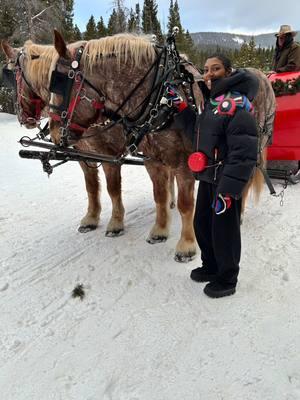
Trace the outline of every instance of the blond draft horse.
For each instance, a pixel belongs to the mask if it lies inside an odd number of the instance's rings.
[[[170,217],[170,197],[169,193],[170,177],[174,173],[178,188],[177,206],[181,216],[182,226],[180,238],[176,246],[175,257],[176,261],[185,262],[191,260],[196,253],[196,245],[193,226],[194,202],[194,179],[187,165],[187,158],[191,150],[191,145],[182,133],[175,130],[172,126],[159,132],[146,134],[138,149],[149,159],[144,162],[153,184],[153,191],[156,208],[156,221],[149,234],[147,241],[152,244],[165,241],[169,237]],[[87,98],[99,101],[100,93],[105,97],[105,109],[115,111],[142,79],[157,56],[153,43],[144,37],[126,34],[122,34],[90,41],[85,46],[80,63],[80,70],[88,81],[92,83],[97,92],[88,85],[84,85],[84,91]],[[93,151],[99,153],[106,149],[105,154],[117,156],[124,153],[126,144],[123,128],[120,124],[108,133],[99,126],[97,121],[91,124],[95,117],[95,112],[88,101],[80,101],[74,111],[72,122],[84,125],[90,125],[87,134],[82,136],[76,143],[77,148]],[[155,71],[152,71],[144,82],[139,87],[120,112],[124,116],[129,116],[133,119],[139,112],[141,103],[150,91],[154,77]],[[60,34],[55,31],[55,47],[58,53],[57,59],[53,61],[52,69],[54,69],[58,58],[62,58],[67,62],[71,60],[74,55],[69,50]],[[57,142],[60,138],[60,123],[52,119],[50,123],[51,135]],[[52,94],[51,104],[59,105],[62,101],[61,96]],[[67,66],[58,64],[57,69],[62,73],[67,73]],[[74,87],[71,98],[77,94]]]
[[[18,90],[20,95],[18,101],[19,110],[18,115],[19,122],[24,125],[29,129],[35,128],[39,122],[35,120],[36,111],[35,104],[31,102],[31,98],[35,95],[42,99],[45,106],[44,113],[46,116],[50,98],[49,85],[49,73],[51,62],[57,55],[56,49],[52,46],[34,44],[30,41],[26,41],[18,60],[21,70],[25,77],[24,81],[17,83],[22,86]],[[112,237],[121,235],[124,231],[124,225],[123,221],[124,213],[124,208],[121,195],[121,176],[120,165],[102,164],[105,175],[107,184],[107,189],[112,202],[112,215],[110,220],[106,229],[106,235]],[[84,173],[85,183],[88,196],[88,207],[86,215],[80,220],[79,232],[86,232],[95,229],[98,225],[101,211],[100,194],[100,181],[98,177],[98,170],[95,164],[80,162],[80,165]],[[7,42],[1,41],[2,49],[6,56],[9,69],[14,69],[17,57],[21,49],[11,47]],[[67,46],[72,51],[73,46],[80,46],[85,44],[84,40]],[[84,141],[77,147],[81,149],[86,149]]]

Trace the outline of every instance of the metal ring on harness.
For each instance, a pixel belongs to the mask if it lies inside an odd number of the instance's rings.
[[[158,110],[156,109],[151,109],[150,112],[150,117],[155,118],[158,116]]]
[[[73,79],[75,76],[75,71],[71,69],[71,70],[68,71],[68,77],[69,79]]]

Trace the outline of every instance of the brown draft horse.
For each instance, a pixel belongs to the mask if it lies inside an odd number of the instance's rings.
[[[25,42],[23,48],[13,48],[6,41],[2,41],[1,46],[6,58],[8,69],[15,70],[18,63],[18,68],[22,74],[18,79],[17,86],[17,115],[20,123],[29,129],[37,127],[40,122],[40,116],[43,112],[46,116],[50,97],[49,86],[49,71],[52,59],[57,55],[56,49],[52,46],[34,44],[30,41]],[[124,230],[124,209],[121,194],[121,177],[120,166],[102,163],[106,179],[108,192],[112,202],[112,216],[106,229],[106,236],[112,237],[121,235]],[[97,227],[101,210],[100,195],[100,182],[98,178],[98,171],[94,163],[79,163],[83,169],[88,197],[88,209],[86,215],[81,219],[79,230],[81,232],[86,232],[94,229]],[[112,133],[110,132],[102,133],[102,142],[97,140],[97,151],[108,154],[115,154],[114,148],[111,150]],[[174,183],[173,179],[169,179],[170,207],[174,209]],[[85,44],[84,40],[67,46],[71,52],[74,46],[81,46]],[[44,108],[40,107],[38,113],[36,103],[32,101],[34,99],[40,99]],[[76,147],[82,150],[89,148],[83,140]],[[114,127],[114,135],[117,135],[121,127]]]
[[[24,125],[29,129],[37,127],[40,121],[41,114],[48,115],[47,111],[50,99],[49,84],[49,73],[51,62],[57,55],[56,49],[52,46],[40,45],[35,44],[30,41],[25,42],[23,48],[13,48],[7,42],[2,41],[2,49],[7,58],[8,68],[13,70],[16,66],[17,61],[20,71],[23,75],[19,76],[17,84],[17,114],[19,122]],[[107,164],[103,164],[103,169],[106,177],[107,187],[112,203],[112,215],[105,232],[107,236],[118,236],[122,234],[124,228],[123,223],[124,209],[121,196],[121,183],[120,166]],[[86,232],[96,228],[98,224],[101,209],[100,198],[100,182],[98,178],[98,172],[97,168],[89,168],[86,163],[80,162],[81,167],[84,173],[85,182],[88,195],[88,209],[86,215],[81,219],[79,230],[81,232]],[[74,43],[67,46],[72,52],[72,47],[84,45],[84,41]],[[31,99],[40,99],[42,104],[37,111],[37,102]],[[97,167],[90,163],[89,167]]]
[[[156,51],[150,40],[134,35],[121,34],[111,37],[89,41],[85,46],[80,63],[80,69],[84,76],[94,86],[84,85],[84,97],[91,101],[80,101],[74,111],[72,122],[89,127],[88,131],[76,140],[76,148],[102,153],[116,156],[124,154],[126,143],[122,125],[118,124],[108,131],[103,131],[99,126],[105,114],[97,114],[90,104],[92,100],[100,101],[101,97],[105,96],[105,109],[115,111],[142,79],[149,68],[156,58]],[[192,146],[183,135],[171,126],[169,129],[147,134],[138,149],[149,159],[144,162],[153,184],[153,190],[156,207],[156,221],[149,234],[147,241],[152,244],[165,241],[169,235],[170,218],[169,195],[169,186],[171,172],[175,176],[178,188],[178,199],[177,204],[182,220],[182,226],[181,235],[176,247],[175,260],[180,261],[187,261],[192,259],[196,253],[196,246],[193,227],[194,199],[194,179],[187,166],[187,158]],[[121,115],[134,117],[139,112],[140,104],[150,91],[155,72],[153,70],[123,107]],[[55,33],[55,47],[59,56],[67,62],[71,60],[73,55],[69,50],[60,34]],[[51,119],[50,126],[51,134],[55,141],[60,140],[60,123]],[[90,201],[91,206],[96,195],[97,189],[93,182],[93,177],[91,174]],[[58,106],[61,102],[61,96],[52,94],[50,103]],[[67,67],[59,64],[58,68],[61,73],[66,72]],[[75,87],[73,88],[72,97],[76,95]],[[52,69],[56,66],[56,60],[54,60]],[[123,217],[123,208],[119,215]]]
[[[105,96],[105,108],[114,111],[123,103],[122,116],[129,116],[134,119],[139,110],[141,103],[149,92],[153,79],[151,73],[130,99],[126,101],[127,96],[143,78],[156,57],[155,48],[148,38],[127,34],[120,34],[115,36],[89,41],[85,46],[80,63],[80,70],[88,81],[92,83],[94,88],[84,86],[84,94],[88,100],[94,99],[99,101],[99,97]],[[181,236],[176,248],[176,254],[175,259],[182,261],[190,260],[194,255],[196,251],[193,227],[193,196],[194,180],[187,166],[187,158],[192,150],[183,133],[178,131],[172,126],[159,132],[152,132],[146,135],[139,146],[139,150],[150,159],[144,162],[153,183],[154,198],[156,205],[156,220],[147,240],[151,243],[156,243],[167,239],[169,232],[170,215],[168,204],[168,186],[170,171],[174,174],[178,187],[178,207],[182,220]],[[117,156],[125,152],[125,136],[120,125],[110,133],[108,138],[101,130],[94,111],[88,102],[81,101],[76,107],[72,116],[72,121],[89,127],[87,135],[77,138],[76,147],[97,152],[106,147],[108,154]],[[260,143],[264,144],[266,137],[271,134],[275,110],[275,98],[270,84],[264,74],[257,70],[251,70],[259,77],[260,83],[259,92],[255,101],[257,122],[259,127]],[[61,73],[67,73],[68,69],[65,65],[72,62],[74,55],[67,47],[61,35],[56,31],[55,36],[55,47],[58,53],[57,59],[53,61],[52,70],[56,67]],[[249,187],[253,187],[258,195],[261,191],[263,180],[262,174],[257,168],[245,192],[246,197]],[[52,120],[50,125],[52,136],[57,142],[60,138],[60,123]],[[60,95],[52,95],[51,103],[58,106],[62,100]],[[73,88],[72,97],[77,96]],[[91,180],[91,189],[94,194],[93,185]],[[58,59],[65,61],[57,64]],[[93,200],[91,195],[90,203],[92,206]]]

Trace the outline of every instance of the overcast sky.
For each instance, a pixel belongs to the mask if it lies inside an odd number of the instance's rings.
[[[296,30],[300,30],[300,0],[272,1],[268,0],[179,0],[180,13],[183,27],[191,32],[208,31],[216,31],[254,34],[278,31],[281,24],[289,24]],[[74,20],[81,30],[85,30],[86,24],[92,13],[97,22],[101,15],[106,23],[111,13],[113,0],[75,0],[74,13]],[[159,16],[163,29],[167,24],[169,0],[157,0]],[[144,0],[124,0],[125,7],[134,7],[138,1],[142,7]]]

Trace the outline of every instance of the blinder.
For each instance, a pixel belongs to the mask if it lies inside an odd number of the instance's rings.
[[[72,78],[67,74],[60,72],[56,69],[52,72],[51,76],[49,88],[50,92],[62,96],[63,99],[61,104],[58,106],[51,104],[51,107],[56,109],[60,111],[63,111],[67,109],[69,105],[72,89],[74,82],[74,77]]]
[[[51,76],[49,88],[50,92],[63,96],[65,95],[66,91],[70,90],[70,88],[72,88],[73,83],[73,79],[70,79],[68,75],[64,73],[60,72],[56,69],[52,72]]]
[[[10,89],[16,90],[16,79],[14,71],[8,68],[7,65],[5,65],[2,70],[2,85],[7,88]]]

